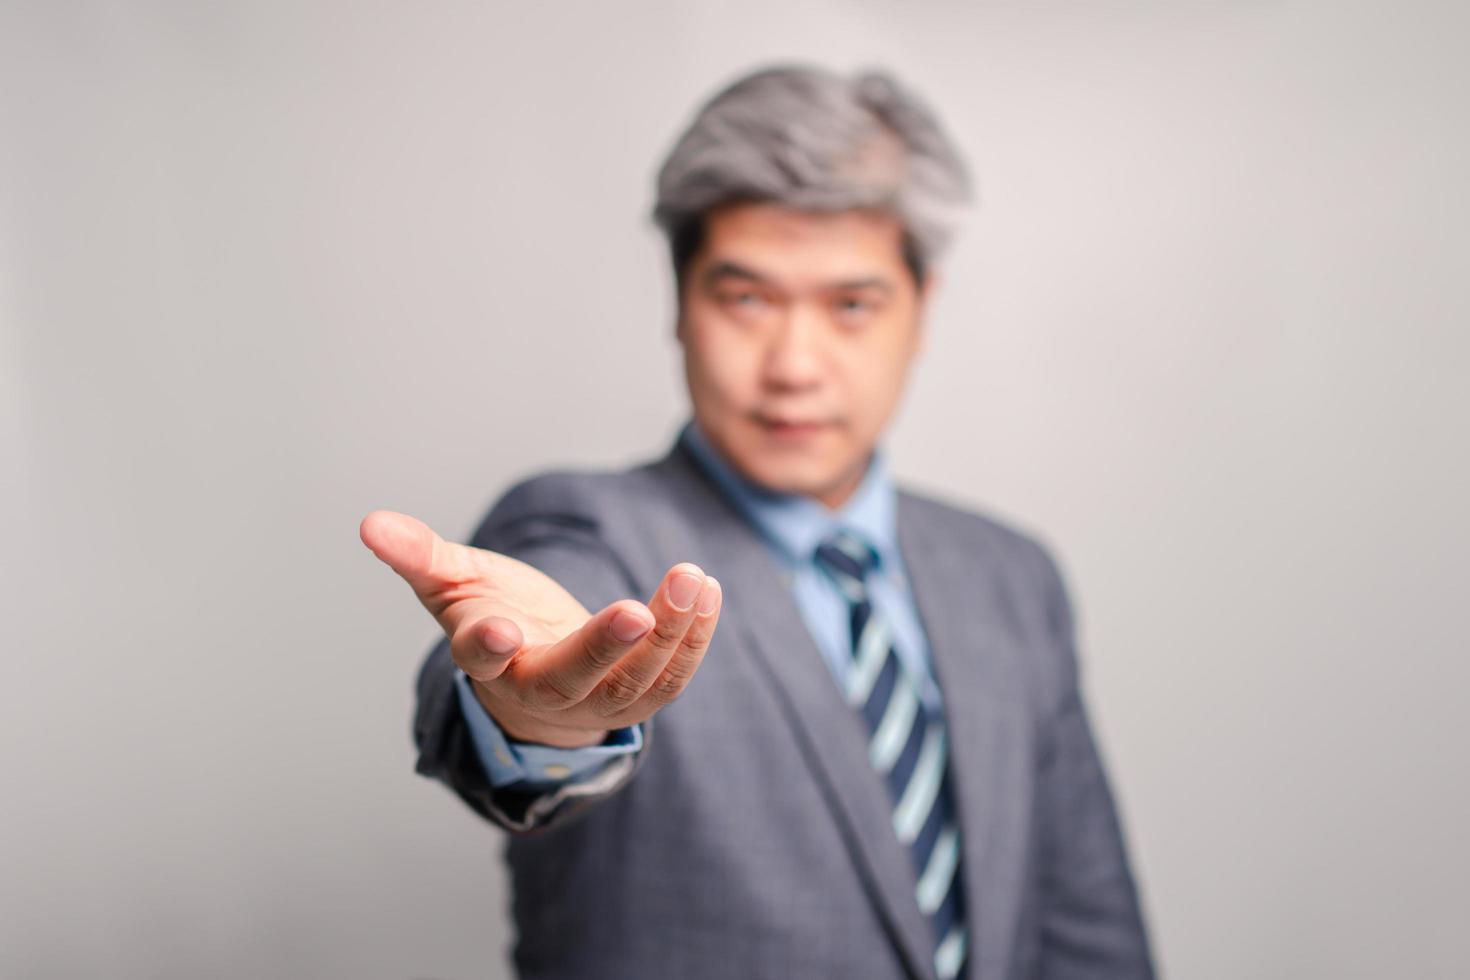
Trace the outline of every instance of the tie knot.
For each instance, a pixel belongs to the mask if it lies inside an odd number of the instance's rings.
[[[866,594],[865,580],[868,573],[877,565],[879,557],[876,551],[858,535],[846,530],[839,530],[817,546],[815,554],[817,562],[834,580],[852,602],[862,601]]]

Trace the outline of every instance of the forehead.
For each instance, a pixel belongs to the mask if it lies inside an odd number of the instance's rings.
[[[800,211],[770,203],[743,203],[719,207],[706,214],[704,241],[695,263],[706,267],[718,262],[731,262],[791,288],[819,287],[839,282],[878,277],[898,283],[906,276],[902,249],[903,227],[898,218],[887,212],[871,210],[854,210],[825,213]]]

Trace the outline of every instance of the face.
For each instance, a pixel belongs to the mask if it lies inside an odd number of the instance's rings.
[[[887,213],[860,211],[811,214],[768,203],[739,203],[706,214],[704,241],[685,269],[678,328],[694,416],[713,444],[746,478],[769,489],[814,497],[833,509],[843,504],[862,480],[871,452],[895,410],[922,336],[922,314],[934,280],[931,274],[921,292],[903,260],[901,222]]]

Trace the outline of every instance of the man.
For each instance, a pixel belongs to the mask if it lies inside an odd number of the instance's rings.
[[[555,472],[520,483],[498,502],[467,547],[449,543],[409,516],[376,511],[362,522],[363,542],[407,580],[447,634],[422,665],[415,728],[421,773],[440,779],[509,837],[519,971],[526,977],[1134,978],[1151,976],[1149,953],[1117,820],[1080,697],[1069,603],[1054,563],[1037,543],[997,522],[896,488],[877,447],[921,344],[937,257],[969,192],[963,164],[930,113],[882,73],[846,78],[805,67],[757,71],[713,97],[679,140],[659,173],[656,218],[669,237],[679,293],[678,325],[693,416],[666,457],[623,472]]]

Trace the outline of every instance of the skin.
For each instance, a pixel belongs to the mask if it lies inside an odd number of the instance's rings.
[[[892,215],[868,210],[815,214],[764,203],[741,203],[709,211],[702,245],[684,270],[677,326],[694,417],[714,445],[747,479],[772,490],[809,496],[834,509],[850,498],[865,473],[873,449],[894,412],[923,339],[922,320],[935,277],[919,288],[902,258],[902,226]],[[467,674],[481,703],[507,734],[523,741],[566,747],[598,744],[610,731],[646,720],[677,697],[696,673],[716,628],[723,595],[718,581],[690,563],[673,565],[647,603],[624,599],[592,614],[550,577],[508,556],[447,541],[413,516],[374,510],[359,526],[362,542],[404,579],[449,638],[452,658]]]
[[[478,698],[506,733],[519,740],[563,747],[596,745],[612,730],[643,721],[677,697],[697,669],[713,634],[722,598],[719,582],[688,562],[672,566],[647,604],[632,599],[615,602],[593,615],[556,582],[533,567],[508,556],[447,541],[417,519],[387,510],[368,513],[360,527],[362,542],[406,581],[449,638],[452,659],[469,676]]]
[[[881,212],[802,213],[771,204],[741,204],[714,210],[706,216],[705,242],[686,267],[677,327],[695,419],[713,444],[747,478],[770,489],[814,497],[834,509],[846,501],[863,478],[872,450],[895,410],[923,338],[922,317],[935,277],[918,289],[902,257],[902,226],[896,218]]]

